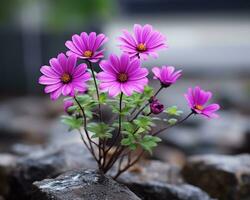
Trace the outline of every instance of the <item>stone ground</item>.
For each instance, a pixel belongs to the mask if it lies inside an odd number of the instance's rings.
[[[200,119],[193,119],[181,126],[161,135],[163,141],[155,150],[153,156],[147,156],[134,168],[125,173],[115,182],[108,176],[101,175],[96,170],[96,164],[81,142],[79,135],[75,132],[68,132],[66,128],[57,117],[63,112],[60,103],[50,102],[50,100],[36,97],[22,97],[4,101],[0,105],[0,200],[25,200],[34,199],[41,200],[54,199],[58,200],[77,199],[113,199],[176,200],[208,200],[213,199],[226,200],[250,200],[250,149],[249,145],[250,139],[250,133],[249,118],[246,110],[238,112],[226,109],[220,112],[221,119],[207,121]],[[111,195],[110,191],[118,191]],[[88,183],[88,187],[83,186]]]

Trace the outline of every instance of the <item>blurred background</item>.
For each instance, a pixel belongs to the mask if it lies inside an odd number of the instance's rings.
[[[159,96],[166,106],[175,105],[185,111],[189,111],[183,96],[188,87],[200,86],[214,92],[214,101],[221,104],[220,118],[216,120],[206,120],[197,116],[186,123],[181,127],[175,128],[167,133],[162,134],[163,142],[158,148],[153,156],[157,159],[169,161],[175,163],[182,164],[186,155],[210,153],[219,153],[233,154],[245,152],[250,152],[250,78],[250,0],[244,0],[113,0],[2,0],[0,10],[0,29],[1,55],[0,64],[1,68],[0,89],[0,152],[8,152],[19,148],[25,151],[26,145],[36,145],[59,144],[79,139],[78,135],[73,133],[67,133],[67,128],[61,124],[58,117],[62,112],[62,101],[51,102],[48,96],[43,93],[43,87],[36,83],[40,74],[39,70],[42,65],[48,64],[49,59],[66,50],[64,43],[75,33],[95,31],[104,33],[110,38],[106,46],[106,56],[111,52],[116,52],[120,54],[116,39],[121,33],[122,28],[132,30],[134,23],[150,24],[167,36],[169,48],[159,53],[160,57],[156,60],[152,58],[143,65],[148,68],[165,64],[174,66],[183,70],[183,78]],[[158,87],[158,82],[153,82],[154,87]]]

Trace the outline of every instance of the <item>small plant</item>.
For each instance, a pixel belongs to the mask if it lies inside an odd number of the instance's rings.
[[[116,163],[117,172],[114,176],[115,179],[139,160],[145,152],[152,153],[153,148],[162,140],[158,137],[160,133],[183,122],[193,115],[199,114],[207,118],[214,118],[218,116],[214,113],[220,108],[218,104],[205,105],[211,97],[213,93],[202,90],[198,85],[194,89],[190,88],[185,96],[191,111],[185,117],[181,118],[182,112],[175,106],[167,106],[165,109],[163,103],[156,98],[160,92],[164,91],[178,80],[182,74],[182,70],[176,70],[171,66],[153,67],[152,71],[155,79],[159,80],[159,88],[154,92],[152,87],[148,86],[148,69],[141,67],[141,62],[151,56],[156,58],[158,55],[156,52],[161,49],[167,48],[165,37],[149,25],[134,25],[134,36],[124,29],[123,35],[119,37],[120,47],[123,52],[121,56],[111,54],[107,60],[100,60],[104,58],[102,46],[107,41],[107,37],[103,34],[96,35],[95,31],[88,34],[84,32],[79,35],[72,35],[72,41],[67,41],[65,44],[69,51],[65,54],[61,53],[55,58],[49,59],[50,66],[42,66],[41,71],[42,75],[39,80],[39,83],[45,85],[45,93],[49,93],[52,100],[56,100],[62,95],[67,97],[64,102],[64,108],[67,115],[61,117],[63,122],[68,125],[70,130],[75,129],[79,131],[82,140],[98,164],[99,170],[106,174]],[[103,119],[103,108],[110,110],[110,119]],[[93,63],[98,63],[102,71],[98,73],[94,72]],[[161,113],[163,113],[161,119],[155,116]],[[161,123],[161,129],[155,125]],[[78,65],[77,61],[84,62]]]

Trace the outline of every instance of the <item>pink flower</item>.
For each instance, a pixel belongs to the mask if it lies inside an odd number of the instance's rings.
[[[157,99],[153,97],[151,101],[150,102],[150,107],[151,113],[155,114],[159,114],[159,113],[163,112],[164,108],[164,105],[160,103],[161,102]]]
[[[76,62],[77,60],[75,56],[71,56],[67,58],[62,52],[61,54],[59,54],[57,58],[54,58],[50,59],[50,66],[42,66],[40,70],[43,75],[39,78],[39,83],[43,85],[46,85],[45,89],[45,93],[50,93],[51,99],[54,100],[58,99],[61,94],[65,96],[74,96],[75,92],[83,92],[87,89],[86,80],[87,82],[90,78],[90,73],[86,72],[87,66],[86,64],[81,64],[76,67]]]
[[[165,43],[166,39],[165,38],[160,32],[153,30],[152,26],[147,24],[144,26],[138,25],[140,24],[135,24],[134,27],[134,36],[130,34],[127,30],[123,30],[124,35],[118,38],[121,42],[120,47],[124,52],[129,54],[131,58],[137,57],[141,58],[145,60],[147,59],[149,55],[154,57],[155,58],[159,57],[156,51],[167,47]]]
[[[162,68],[156,67],[153,68],[152,71],[154,74],[154,79],[159,79],[163,87],[167,87],[176,82],[182,74],[181,75],[181,70],[175,71],[175,68],[171,66],[162,66]]]
[[[211,118],[215,118],[219,116],[213,112],[215,112],[220,109],[220,106],[217,104],[212,104],[205,106],[205,105],[212,96],[212,93],[208,91],[205,91],[201,89],[197,85],[194,89],[190,88],[188,89],[188,93],[184,95],[189,105],[189,106],[195,114],[200,114],[206,117]]]
[[[85,32],[83,32],[79,35],[76,34],[72,36],[72,41],[66,41],[65,45],[71,51],[67,51],[66,55],[67,54],[69,56],[73,54],[74,55],[80,58],[89,60],[91,62],[98,62],[99,60],[100,59],[104,57],[103,52],[105,50],[97,50],[107,41],[107,37],[103,34],[96,35],[96,33],[95,32],[91,32],[89,35]]]
[[[74,102],[71,100],[65,100],[64,103],[64,111],[69,114],[70,114],[72,113],[68,111],[68,108],[74,105]]]
[[[148,70],[144,68],[141,68],[140,62],[138,59],[134,60],[130,60],[129,56],[127,54],[123,54],[120,58],[115,55],[110,55],[109,60],[105,60],[101,61],[100,66],[103,71],[97,74],[97,77],[100,82],[100,89],[103,91],[108,91],[110,96],[114,97],[115,96],[122,92],[128,96],[132,95],[133,91],[139,92],[140,93],[144,91],[144,86],[148,83],[148,79],[146,77],[148,74]]]

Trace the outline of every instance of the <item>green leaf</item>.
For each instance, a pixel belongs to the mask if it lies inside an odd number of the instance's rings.
[[[99,99],[100,104],[105,104],[107,100],[108,96],[107,98],[107,93],[100,93],[99,98]]]
[[[153,88],[149,86],[146,86],[144,89],[144,93],[143,93],[148,99],[153,96]]]
[[[92,138],[98,138],[103,139],[108,138],[112,138],[112,134],[110,133],[115,129],[111,127],[110,127],[106,124],[102,122],[103,123],[96,123],[92,122],[94,123],[90,123],[87,125],[87,129],[91,132],[93,133]]]
[[[173,118],[170,119],[169,118],[167,122],[171,125],[173,125],[177,123],[177,119]]]
[[[62,123],[63,123],[69,126],[70,130],[77,129],[78,129],[82,126],[83,122],[81,118],[77,118],[74,116],[62,116],[62,121],[61,119]]]
[[[144,150],[149,151],[147,152],[152,153],[152,149],[158,145],[156,144],[162,140],[159,137],[150,135],[145,135],[147,136],[144,136],[142,140],[141,139],[140,144]]]
[[[169,115],[176,116],[180,116],[183,112],[184,111],[178,110],[177,106],[171,106],[173,107],[168,107],[164,112],[168,114]]]
[[[126,146],[132,150],[135,150],[137,148],[137,144],[136,139],[134,136],[134,135],[131,134],[129,135],[125,138],[124,137],[121,141],[121,144],[124,146]]]
[[[141,115],[136,119],[135,118],[134,123],[138,126],[146,130],[150,130],[153,125],[154,127],[154,123],[152,122],[152,118],[148,116],[145,116]]]

